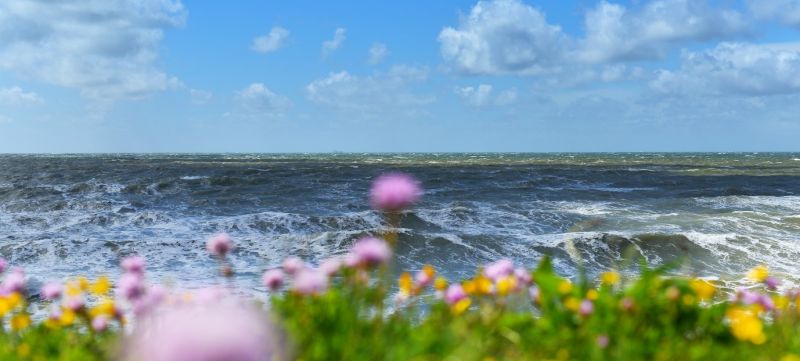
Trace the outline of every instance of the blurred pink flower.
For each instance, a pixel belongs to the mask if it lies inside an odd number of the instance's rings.
[[[375,180],[370,191],[370,199],[371,205],[375,208],[383,211],[394,212],[400,211],[409,207],[419,200],[421,189],[418,181],[409,175],[401,173],[391,173],[382,175]]]
[[[373,237],[366,237],[357,241],[354,245],[351,252],[356,256],[359,265],[366,266],[374,266],[382,264],[390,259],[392,253],[390,248],[384,240]]]
[[[759,302],[760,298],[759,293],[751,291],[747,289],[741,288],[737,290],[735,295],[735,299],[741,302],[746,305],[751,305]]]
[[[209,238],[206,243],[206,247],[209,253],[215,256],[219,257],[223,257],[234,248],[233,242],[228,234],[224,233],[220,233]]]
[[[594,310],[594,306],[591,300],[583,300],[580,304],[579,309],[579,313],[584,316],[587,316],[593,313]]]
[[[283,282],[284,274],[280,269],[272,269],[265,272],[262,277],[262,281],[265,287],[272,291],[274,291],[278,289],[282,286]]]
[[[775,306],[774,302],[770,296],[766,294],[759,294],[757,303],[765,310],[768,311],[774,310]]]
[[[328,278],[324,273],[317,269],[303,269],[294,276],[293,289],[294,291],[304,295],[313,295],[320,294],[326,291],[328,286]]]
[[[460,284],[451,284],[445,292],[444,299],[448,304],[452,305],[458,302],[467,297],[467,295],[463,288]]]
[[[168,295],[168,291],[163,286],[156,284],[142,290],[143,294],[132,301],[133,310],[136,315],[142,315],[156,308],[165,300]]]
[[[608,346],[609,342],[609,338],[607,335],[603,334],[598,336],[597,335],[596,342],[597,346],[601,348],[605,348]]]
[[[145,291],[144,281],[141,275],[130,273],[124,273],[117,282],[116,292],[118,296],[129,301],[133,301],[141,297]]]
[[[779,279],[778,279],[774,277],[770,276],[766,278],[764,282],[767,288],[771,290],[776,290],[777,288],[780,284],[781,283]]]
[[[145,258],[138,256],[130,256],[125,258],[121,262],[121,266],[126,272],[138,274],[143,274],[145,267]]]
[[[433,278],[430,274],[423,271],[418,271],[415,275],[415,279],[416,285],[417,287],[422,288],[426,287],[432,283],[433,282]]]
[[[81,310],[85,306],[85,302],[83,298],[78,296],[73,296],[64,300],[64,306],[68,309],[75,311]]]
[[[22,268],[15,268],[4,278],[2,285],[3,292],[6,293],[22,292],[24,289],[26,281],[25,278],[25,274]]]
[[[185,304],[162,307],[145,317],[138,320],[133,333],[126,339],[123,347],[124,361],[145,360],[154,361],[265,361],[280,358],[273,330],[263,313],[246,303],[227,298],[210,303],[202,304]]]
[[[104,316],[97,316],[92,320],[91,325],[93,330],[97,332],[101,332],[105,330],[106,330],[108,323],[108,319]]]
[[[338,272],[341,267],[342,263],[338,258],[329,258],[322,261],[319,266],[319,269],[328,276],[332,276]]]
[[[531,273],[527,270],[523,268],[517,268],[514,270],[514,274],[519,282],[524,286],[529,286],[532,282],[532,278]]]
[[[305,268],[305,264],[300,258],[293,256],[288,256],[284,261],[282,265],[284,271],[290,275],[294,275],[301,270]]]
[[[536,286],[530,286],[528,290],[529,295],[532,301],[537,302],[539,302],[540,296],[541,294],[539,288]]]
[[[507,276],[511,275],[514,271],[514,265],[512,261],[508,259],[502,259],[488,265],[484,268],[483,275],[495,282]]]
[[[44,284],[40,292],[41,298],[45,300],[54,300],[60,297],[62,292],[62,287],[60,283],[54,282],[48,282]]]

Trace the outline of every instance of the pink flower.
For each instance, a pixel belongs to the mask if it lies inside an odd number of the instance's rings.
[[[141,297],[145,291],[144,280],[140,275],[129,273],[124,273],[118,281],[116,291],[117,295],[129,301],[135,300]]]
[[[596,341],[597,346],[601,348],[605,348],[608,346],[609,342],[609,338],[607,335],[603,334],[597,336]]]
[[[370,201],[372,206],[377,209],[390,212],[396,212],[407,208],[414,204],[419,198],[421,193],[421,189],[418,181],[409,175],[401,173],[391,173],[382,175],[375,180],[370,191]]]
[[[449,286],[445,292],[444,299],[448,304],[453,305],[467,297],[467,295],[463,288],[460,284],[453,284]]]
[[[514,266],[512,261],[508,259],[502,259],[497,261],[486,266],[483,272],[484,276],[485,276],[495,282],[507,276],[511,275],[514,271]]]
[[[524,286],[526,286],[531,285],[532,281],[532,277],[530,272],[523,268],[517,268],[514,270],[514,274],[519,282]]]
[[[294,256],[290,256],[285,259],[282,265],[284,271],[290,275],[294,275],[301,270],[305,268],[305,263],[299,258]]]
[[[751,291],[747,289],[741,289],[741,288],[737,290],[736,299],[746,305],[751,305],[759,302],[760,297],[758,293]]]
[[[328,279],[326,275],[319,270],[313,269],[303,269],[295,275],[293,286],[293,290],[298,293],[305,295],[315,295],[325,292],[328,286]]]
[[[69,309],[73,311],[77,311],[81,309],[85,306],[85,302],[83,298],[79,297],[68,297],[64,302],[64,306],[68,309]]]
[[[138,256],[132,256],[124,258],[121,262],[121,267],[127,272],[137,274],[143,274],[145,267],[145,258]]]
[[[62,288],[61,284],[54,282],[49,282],[44,284],[40,292],[40,295],[42,299],[51,301],[56,299],[60,297],[62,292]]]
[[[227,253],[231,251],[235,247],[230,237],[225,233],[220,233],[208,239],[206,243],[206,247],[209,253],[215,256],[220,257],[225,257]]]
[[[356,242],[352,248],[352,252],[358,260],[358,264],[364,266],[374,266],[382,264],[390,259],[392,253],[390,248],[384,240],[373,237],[365,237]]]
[[[422,288],[426,287],[432,283],[433,279],[434,278],[430,276],[430,274],[423,271],[418,271],[415,276],[415,280],[416,284],[417,287]]]
[[[579,309],[579,313],[583,316],[587,316],[593,313],[594,307],[592,301],[588,300],[583,300],[580,304]]]
[[[774,277],[770,276],[766,278],[764,282],[768,289],[772,290],[776,290],[777,288],[780,284],[780,280]]]
[[[284,274],[280,269],[272,269],[267,271],[263,274],[262,281],[265,287],[272,291],[274,291],[278,289],[282,286],[283,282]]]
[[[329,258],[322,261],[319,266],[319,269],[328,276],[332,276],[338,272],[341,267],[342,263],[338,258]]]
[[[770,296],[765,294],[759,294],[757,303],[765,310],[768,311],[774,310],[775,306],[774,302]]]
[[[240,361],[260,361],[284,358],[278,354],[277,341],[269,322],[260,311],[244,302],[235,302],[231,299],[225,298],[209,304],[187,304],[166,306],[138,320],[133,334],[126,338],[123,348],[124,360],[175,361],[217,361],[221,360]]]
[[[540,292],[539,288],[535,286],[531,286],[528,290],[529,295],[532,301],[537,302],[539,302],[541,293]]]
[[[145,289],[143,287],[142,295],[132,300],[132,304],[133,312],[138,316],[143,315],[158,307],[166,298],[169,292],[162,286],[157,284]]]
[[[3,281],[2,286],[4,292],[7,293],[22,292],[24,289],[26,281],[24,271],[20,268],[14,268],[6,277]]]
[[[104,316],[96,316],[92,321],[91,325],[93,330],[97,332],[101,332],[107,329],[108,321],[106,317]]]

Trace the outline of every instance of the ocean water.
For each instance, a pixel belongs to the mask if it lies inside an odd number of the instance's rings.
[[[259,292],[261,271],[278,265],[285,256],[296,255],[314,264],[325,257],[344,254],[353,241],[364,235],[379,233],[387,227],[379,214],[368,208],[367,195],[371,180],[385,171],[403,171],[417,176],[426,190],[418,206],[403,216],[397,267],[414,270],[429,262],[451,279],[470,275],[477,266],[504,256],[531,268],[545,255],[553,256],[559,273],[574,277],[582,267],[591,275],[613,266],[635,273],[625,261],[642,256],[652,265],[679,262],[674,272],[716,278],[735,285],[744,271],[761,262],[796,283],[800,265],[800,153],[670,154],[611,153],[607,154],[350,154],[82,155],[0,155],[0,254],[13,264],[24,267],[32,279],[39,281],[77,275],[117,275],[119,258],[137,253],[147,258],[151,278],[180,287],[194,287],[218,282],[215,265],[204,249],[204,239],[217,232],[228,232],[239,246],[231,257],[236,273],[233,283],[246,292]]]

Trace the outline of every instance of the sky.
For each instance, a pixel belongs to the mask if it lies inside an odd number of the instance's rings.
[[[685,151],[800,151],[800,0],[733,0],[535,1],[530,0],[448,1],[318,1],[80,0],[3,0],[0,4],[0,153],[148,152],[486,152]]]

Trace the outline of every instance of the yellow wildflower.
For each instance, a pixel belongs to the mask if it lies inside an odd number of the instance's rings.
[[[88,279],[84,276],[81,276],[77,278],[77,284],[79,288],[81,291],[85,291],[89,289],[90,287],[90,283]]]
[[[401,275],[398,282],[400,291],[408,295],[412,294],[413,286],[413,280],[411,275],[409,272],[405,272],[401,274]]]
[[[7,297],[0,297],[0,317],[2,317],[6,315],[12,308],[10,303]]]
[[[90,291],[91,293],[99,296],[106,295],[110,291],[111,287],[111,283],[107,276],[100,276],[91,286]]]
[[[462,313],[468,309],[471,304],[471,299],[469,298],[463,298],[454,304],[451,309],[454,314],[458,315]]]
[[[689,294],[685,294],[682,298],[682,302],[687,306],[691,306],[695,304],[695,298],[693,295]]]
[[[422,272],[430,279],[432,279],[435,275],[435,269],[433,266],[429,264],[425,264],[422,269]]]
[[[80,283],[77,281],[68,281],[65,285],[64,294],[68,296],[78,296],[82,294],[83,293],[81,289]]]
[[[769,275],[769,271],[767,267],[763,265],[759,265],[752,269],[748,273],[746,277],[756,282],[763,282]]]
[[[608,285],[612,285],[617,284],[620,280],[620,274],[614,271],[607,271],[609,272],[604,272],[601,276],[601,282],[604,284]]]
[[[508,276],[503,278],[498,281],[496,287],[498,295],[502,296],[506,295],[512,291],[517,287],[517,281],[516,277],[512,276]]]
[[[24,359],[28,357],[31,353],[31,349],[30,345],[26,343],[23,343],[18,346],[17,347],[17,354],[20,358]]]
[[[473,280],[467,280],[462,283],[462,286],[466,294],[475,294],[477,291],[477,286],[475,281]]]
[[[10,323],[12,330],[17,331],[27,328],[31,324],[31,320],[29,315],[25,313],[21,313],[13,316],[11,319]]]
[[[697,297],[701,300],[710,300],[713,296],[716,291],[716,287],[711,283],[707,281],[700,279],[694,279],[690,281],[690,286],[693,290]]]
[[[492,293],[492,284],[491,280],[482,275],[478,275],[474,280],[476,287],[476,293],[482,295],[486,295]]]
[[[599,296],[599,295],[598,291],[594,289],[589,289],[591,290],[587,291],[586,298],[592,301],[597,300]]]
[[[739,340],[752,342],[754,344],[761,344],[766,341],[766,337],[763,332],[763,326],[762,322],[752,310],[739,308],[732,308],[725,314],[730,321],[731,333]]]
[[[443,291],[447,288],[448,284],[446,279],[442,277],[437,277],[434,283],[434,288],[439,291]]]
[[[789,299],[786,297],[782,295],[776,295],[773,297],[773,301],[775,305],[775,308],[779,310],[784,310],[788,308],[789,304]]]
[[[782,357],[781,357],[780,361],[800,361],[800,356],[798,356],[794,354],[787,354]]]
[[[90,309],[89,313],[92,317],[96,317],[102,315],[108,316],[109,317],[113,317],[115,313],[115,303],[111,300],[107,299],[102,301],[95,306]]]
[[[24,299],[20,293],[18,292],[14,292],[9,295],[8,295],[7,299],[9,303],[9,307],[12,309],[16,308],[21,305],[23,304]]]
[[[559,283],[558,288],[559,293],[565,295],[571,292],[573,288],[572,284],[569,280],[565,279]]]
[[[62,311],[59,321],[62,326],[67,326],[71,325],[75,322],[76,316],[75,312],[67,308],[63,308]]]
[[[580,302],[577,298],[573,297],[568,297],[564,302],[564,304],[565,308],[571,311],[576,312],[580,307]]]

